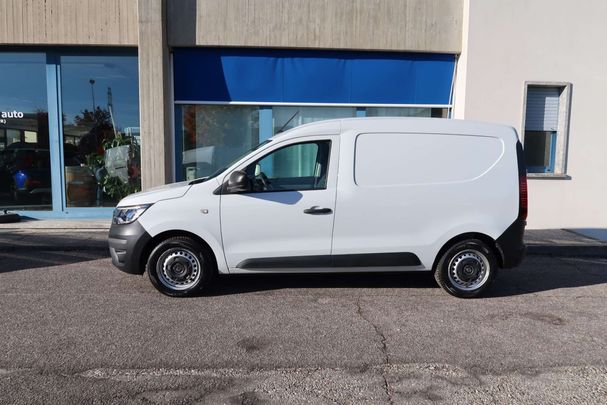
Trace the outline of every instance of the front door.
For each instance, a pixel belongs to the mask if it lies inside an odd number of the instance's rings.
[[[337,158],[339,137],[327,136],[305,141],[293,140],[282,142],[262,157],[240,169],[245,171],[251,183],[251,191],[237,194],[225,194],[221,196],[221,221],[224,250],[229,268],[233,270],[274,269],[286,269],[306,267],[323,267],[330,259],[336,192]]]

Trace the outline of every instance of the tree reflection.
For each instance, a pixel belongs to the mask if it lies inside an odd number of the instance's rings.
[[[66,172],[70,173],[70,183],[66,177],[66,185],[68,197],[68,205],[77,206],[102,205],[112,205],[129,194],[139,191],[141,187],[139,163],[140,159],[140,148],[136,139],[122,132],[119,128],[115,128],[112,124],[111,111],[97,106],[94,110],[84,109],[74,117],[74,135],[84,129],[89,129],[77,140],[78,155],[77,159],[67,160],[68,150],[64,148],[66,159]],[[80,169],[72,166],[80,166]]]

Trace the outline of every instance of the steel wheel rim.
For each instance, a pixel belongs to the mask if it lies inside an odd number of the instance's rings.
[[[448,270],[448,276],[452,285],[461,290],[466,291],[473,291],[483,286],[488,280],[490,272],[490,265],[486,255],[479,251],[474,249],[467,249],[456,254],[449,263]]]
[[[158,270],[159,281],[166,287],[173,290],[185,290],[189,289],[197,284],[201,276],[202,267],[200,261],[194,252],[183,248],[177,248],[169,251],[162,256],[159,262],[159,272]]]

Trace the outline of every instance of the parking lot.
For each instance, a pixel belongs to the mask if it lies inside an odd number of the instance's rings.
[[[0,252],[0,403],[286,403],[358,403],[381,404],[418,403],[607,403],[607,259],[530,256],[520,268],[501,272],[486,299],[460,300],[449,296],[436,286],[430,275],[421,273],[348,275],[236,276],[221,278],[210,296],[176,300],[158,294],[145,277],[125,275],[113,268],[104,250],[46,251],[42,248]]]

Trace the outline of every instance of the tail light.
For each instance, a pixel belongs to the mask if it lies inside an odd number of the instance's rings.
[[[517,159],[519,179],[519,213],[518,217],[522,220],[526,220],[528,213],[528,192],[527,181],[526,164],[525,166],[522,144],[518,141],[516,146],[517,154]]]
[[[528,192],[526,172],[521,174],[523,175],[519,175],[519,219],[526,220],[528,213]]]

